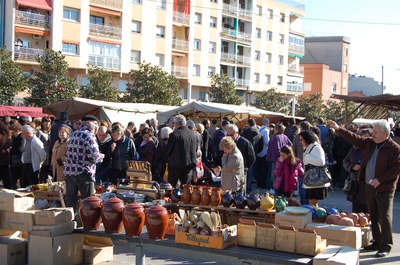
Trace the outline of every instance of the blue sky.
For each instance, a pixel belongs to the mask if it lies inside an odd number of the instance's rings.
[[[384,66],[384,75],[383,80],[386,87],[385,93],[400,94],[400,1],[396,0],[301,0],[297,1],[304,4],[306,14],[302,21],[303,32],[308,36],[344,36],[349,37],[351,42],[350,51],[350,73],[360,75],[371,77],[380,82],[382,79],[382,66]]]

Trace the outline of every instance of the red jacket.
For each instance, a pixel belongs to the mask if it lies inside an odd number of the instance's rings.
[[[297,188],[297,183],[298,177],[303,178],[304,172],[300,159],[296,159],[296,165],[291,167],[289,171],[289,165],[290,161],[286,160],[280,163],[279,158],[276,162],[274,170],[275,180],[273,185],[274,189],[278,190],[282,184],[282,180],[284,183],[284,187],[283,191],[292,194],[294,190],[298,189]]]

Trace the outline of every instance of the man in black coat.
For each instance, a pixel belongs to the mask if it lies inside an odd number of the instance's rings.
[[[190,183],[192,175],[192,171],[196,165],[196,161],[197,139],[195,133],[186,126],[186,118],[182,115],[176,115],[174,119],[175,121],[175,130],[170,134],[167,148],[168,158],[168,182],[175,188],[177,185],[178,180],[180,180],[181,185],[184,184]]]
[[[235,142],[238,149],[239,149],[242,154],[244,161],[244,174],[246,177],[246,193],[251,193],[252,179],[249,178],[248,170],[254,163],[256,159],[256,157],[252,143],[245,138],[240,136],[238,132],[239,131],[237,126],[233,124],[231,124],[226,127],[227,135],[228,136],[232,137],[232,138]]]
[[[254,119],[249,119],[248,121],[248,125],[243,131],[241,134],[241,136],[245,138],[251,143],[255,142],[254,141],[254,137],[258,135],[259,133],[255,123]]]

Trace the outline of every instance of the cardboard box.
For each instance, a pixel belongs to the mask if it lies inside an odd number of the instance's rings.
[[[327,240],[327,245],[337,245],[342,246],[346,245],[358,249],[360,249],[362,245],[361,228],[359,227],[340,226],[336,225],[332,225],[320,223],[310,223],[305,227],[310,229],[314,229],[318,235]]]
[[[29,211],[11,212],[2,212],[1,215],[1,228],[4,229],[12,230],[25,231],[31,231],[33,228],[34,222],[35,210],[27,210]]]
[[[74,232],[74,230],[76,227],[76,222],[72,221],[68,221],[70,222],[62,223],[57,225],[49,226],[38,225],[34,225],[32,231],[30,231],[30,234],[35,235],[42,236],[53,237],[70,234]]]
[[[359,265],[359,250],[346,246],[341,246],[329,245],[325,250],[313,258],[313,265]]]
[[[8,237],[2,236],[4,237],[0,237],[0,264],[5,265],[19,265],[26,264],[26,252],[27,244],[26,240],[20,238],[14,237]]]
[[[276,228],[273,224],[263,223],[257,223],[256,232],[256,247],[259,248],[273,250],[275,249],[276,233]]]
[[[72,221],[74,218],[74,211],[72,207],[68,208],[51,208],[39,211],[36,212],[35,217],[35,224],[38,225],[55,225],[63,223]]]
[[[34,205],[34,198],[32,197],[32,193],[24,193],[15,191],[13,190],[4,189],[0,190],[0,210],[13,212],[14,211],[22,211],[32,209]]]
[[[323,251],[326,247],[327,243],[326,239],[322,239],[321,236],[317,235],[314,230],[307,229],[303,229],[299,228],[296,232],[296,253],[301,254],[312,256],[314,256],[318,254]]]
[[[307,212],[307,214],[301,215],[297,215],[288,213],[284,211],[275,214],[275,225],[278,226],[291,226],[295,228],[304,228],[307,224],[312,222],[312,214],[311,212]]]
[[[197,234],[193,234],[184,232],[180,232],[177,227],[175,237],[175,242],[185,244],[203,247],[218,249],[223,249],[229,246],[237,244],[237,227],[238,226],[234,225],[227,228],[222,229],[221,235],[217,236],[205,236]]]
[[[12,230],[0,229],[0,236],[7,237],[21,237],[22,235],[21,231]]]
[[[238,228],[238,232],[237,239],[238,243],[236,244],[243,246],[251,247],[255,248],[256,246],[256,224],[254,220],[242,219],[239,220]]]
[[[83,263],[83,249],[84,235],[78,234],[73,234],[54,237],[48,237],[33,235],[29,235],[28,258],[30,265],[51,265],[55,264],[60,265],[77,265]]]
[[[95,236],[85,235],[85,239],[83,249],[83,258],[85,264],[95,264],[114,260],[113,259],[113,244],[111,239],[107,237],[101,237]]]
[[[367,227],[363,227],[361,228],[362,236],[362,245],[363,247],[368,245],[372,242],[370,242],[372,239],[371,231],[371,227],[369,226],[365,226]]]
[[[292,227],[284,226],[280,226],[276,231],[276,235],[275,248],[277,251],[281,251],[286,252],[295,253],[296,247],[296,230]]]

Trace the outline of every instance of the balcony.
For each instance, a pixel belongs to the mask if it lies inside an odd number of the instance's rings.
[[[94,35],[109,38],[117,39],[121,39],[122,33],[121,27],[104,26],[104,25],[90,23],[89,32],[92,35]]]
[[[302,53],[304,53],[304,45],[300,45],[293,43],[289,43],[289,52]]]
[[[250,66],[251,64],[251,57],[249,57],[241,55],[237,55],[237,63]]]
[[[300,67],[296,65],[290,66],[292,65],[289,65],[288,70],[288,72],[296,74],[304,74],[304,67]]]
[[[223,53],[225,52],[221,53],[221,61],[227,62],[230,63],[235,63],[236,61],[236,55],[232,53]]]
[[[225,4],[224,2],[222,12],[224,14],[235,15],[235,17],[238,11],[238,8],[235,6],[229,4]]]
[[[190,23],[190,15],[184,13],[178,12],[173,12],[173,21],[179,23],[186,25],[189,25]]]
[[[236,79],[236,86],[239,87],[248,87],[250,83],[250,80],[246,79]]]
[[[38,49],[23,47],[19,47],[18,49],[17,47],[14,53],[14,58],[15,60],[19,60],[28,61],[37,62],[36,57],[36,56],[40,56],[44,54],[44,50],[42,49]]]
[[[299,84],[297,83],[295,84],[291,83],[287,83],[287,92],[303,93],[303,84]]]
[[[244,9],[239,8],[238,12],[238,16],[246,19],[251,20],[252,18],[252,10]]]
[[[243,32],[238,32],[237,37],[238,41],[247,42],[249,42],[250,44],[251,40],[251,34],[250,34]]]
[[[15,23],[20,24],[31,26],[44,27],[49,27],[49,16],[35,13],[17,10],[16,9]]]
[[[234,30],[226,28],[222,28],[221,35],[220,33],[221,37],[231,38],[229,39],[235,39],[237,38],[237,34],[238,32]]]
[[[173,39],[172,42],[172,49],[174,49],[182,51],[188,51],[189,49],[189,42],[184,40],[177,39]]]
[[[97,66],[102,68],[109,69],[119,70],[120,68],[121,62],[120,58],[116,57],[105,56],[99,55],[89,55],[89,60],[88,64],[91,65]]]
[[[90,0],[90,3],[103,6],[106,7],[117,9],[122,9],[122,4],[123,0]]]
[[[171,74],[176,77],[179,78],[187,78],[188,76],[188,69],[187,67],[177,66],[172,66],[171,69]]]

